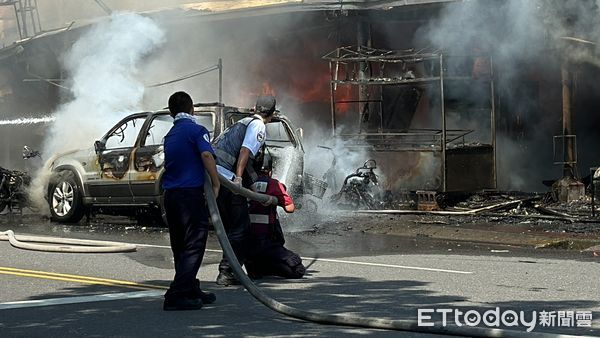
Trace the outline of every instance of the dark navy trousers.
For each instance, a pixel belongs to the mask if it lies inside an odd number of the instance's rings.
[[[182,188],[166,190],[164,200],[167,219],[170,235],[170,243],[174,257],[175,269],[175,276],[164,298],[185,298],[197,288],[196,277],[204,255],[208,233],[208,211],[205,201],[203,188]]]
[[[217,201],[221,218],[229,240],[236,256],[241,265],[244,265],[247,254],[247,246],[249,231],[250,220],[248,210],[248,203],[246,197],[232,193],[230,190],[222,185]],[[219,271],[232,271],[228,261],[224,255],[219,266]]]

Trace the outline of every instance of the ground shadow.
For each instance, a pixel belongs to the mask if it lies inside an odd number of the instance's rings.
[[[403,336],[397,332],[325,326],[298,321],[273,312],[256,301],[241,287],[220,288],[211,283],[204,283],[203,287],[218,294],[217,302],[198,311],[174,312],[164,312],[161,308],[163,300],[159,297],[31,308],[2,310],[0,329],[5,336],[151,336],[205,336],[224,337],[247,336],[296,336],[301,337],[342,335]],[[582,300],[550,301],[513,301],[489,304],[471,304],[468,298],[456,295],[441,294],[426,289],[429,283],[410,280],[371,281],[356,277],[313,277],[296,282],[271,279],[260,280],[259,286],[268,294],[285,304],[303,309],[325,313],[342,313],[365,317],[397,319],[416,319],[418,308],[457,308],[463,311],[477,309],[482,312],[495,307],[525,311],[585,310],[599,307],[598,302]],[[109,289],[85,285],[63,289],[59,292],[46,294],[41,298],[84,295],[92,293],[134,291],[130,289]],[[545,328],[536,331],[561,332],[575,334],[600,335],[600,328],[589,329]],[[163,280],[149,280],[142,283],[165,286],[170,282]],[[600,314],[596,312],[592,315],[597,319]],[[406,337],[415,336],[411,332]]]

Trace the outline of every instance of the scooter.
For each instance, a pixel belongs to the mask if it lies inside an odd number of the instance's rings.
[[[12,214],[13,210],[18,209],[21,214],[23,207],[30,206],[28,195],[27,191],[31,182],[31,178],[27,172],[15,170],[11,170],[0,167],[0,214],[8,207],[8,213]],[[24,146],[23,151],[23,159],[29,159],[35,157],[41,157],[40,152],[33,150],[27,146]]]
[[[22,206],[29,204],[26,191],[31,181],[30,177],[27,173],[15,170],[10,170],[0,167],[0,212],[4,211],[8,206],[8,212],[11,213],[16,206],[21,210]]]
[[[361,208],[372,209],[376,209],[378,203],[375,198],[373,190],[377,189],[379,184],[378,177],[374,172],[377,167],[376,161],[372,159],[369,159],[353,173],[347,176],[344,181],[340,191],[331,197],[331,201],[336,204],[341,208],[357,209]]]

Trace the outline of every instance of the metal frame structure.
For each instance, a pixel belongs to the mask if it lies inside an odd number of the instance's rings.
[[[11,0],[0,2],[0,6],[8,6],[12,5],[14,9],[20,39],[24,39],[36,35],[42,31],[40,17],[37,8],[37,0]],[[27,29],[31,26],[32,32]],[[27,24],[29,20],[31,24]]]
[[[446,76],[446,57],[441,51],[385,50],[362,46],[339,47],[322,58],[328,60],[330,72],[331,120],[332,134],[355,142],[349,147],[358,147],[369,148],[374,151],[441,152],[442,192],[447,192],[447,151],[450,145],[462,141],[464,146],[465,136],[475,131],[466,129],[447,129],[446,112],[446,103],[444,89],[447,81],[477,81],[481,83],[489,83],[490,99],[490,122],[493,165],[493,189],[497,189],[496,156],[496,136],[494,79],[492,58],[489,58],[489,79],[475,80],[466,76]],[[359,134],[338,134],[336,115],[339,104],[357,103],[362,104],[379,104],[380,122],[383,109],[383,90],[379,99],[336,100],[336,92],[341,85],[368,86],[439,85],[439,97],[442,129],[425,129],[396,131],[385,130],[381,124],[376,132],[362,133],[362,113],[359,108]],[[403,66],[417,65],[423,63],[427,72],[419,77],[414,75],[407,77],[389,70],[391,64]],[[366,66],[372,72],[367,76],[360,69]]]

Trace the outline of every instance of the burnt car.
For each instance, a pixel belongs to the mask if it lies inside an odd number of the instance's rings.
[[[47,187],[47,198],[52,220],[64,222],[78,222],[89,210],[117,212],[142,209],[149,210],[163,217],[161,180],[164,169],[163,139],[172,126],[173,119],[166,110],[147,112],[133,114],[123,119],[114,126],[92,147],[56,155],[48,162],[52,174]],[[276,113],[275,118],[267,126],[266,148],[272,155],[274,166],[274,176],[287,184],[289,189],[296,194],[302,193],[302,181],[304,154],[300,129],[295,129],[289,120],[283,115]],[[250,110],[211,103],[212,104],[195,104],[195,115],[199,123],[204,125],[215,138],[227,127],[242,118],[253,114]]]

